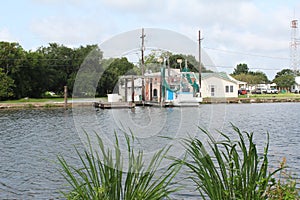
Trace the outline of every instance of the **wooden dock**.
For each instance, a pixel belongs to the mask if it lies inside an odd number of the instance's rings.
[[[171,102],[164,102],[160,103],[156,101],[138,101],[133,103],[129,102],[93,102],[93,106],[96,108],[107,109],[119,109],[126,108],[145,107],[191,107],[191,106],[195,107],[195,105],[183,105],[181,106],[175,105]],[[197,104],[197,108],[199,105],[200,104]]]
[[[136,106],[135,103],[127,102],[112,102],[114,103],[110,102],[93,102],[93,106],[96,108],[107,109],[116,109],[127,108],[131,109],[129,108],[134,108]]]

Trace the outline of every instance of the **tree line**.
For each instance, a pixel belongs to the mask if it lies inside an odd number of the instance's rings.
[[[47,46],[38,47],[35,51],[30,50],[28,51],[24,50],[20,44],[13,42],[0,42],[0,100],[14,99],[18,99],[26,97],[37,98],[44,97],[47,91],[51,91],[58,95],[62,95],[64,86],[68,86],[69,95],[71,95],[73,91],[73,87],[76,75],[81,66],[84,61],[88,65],[93,66],[105,72],[97,84],[97,95],[104,96],[108,90],[113,90],[109,86],[114,84],[118,76],[134,68],[134,65],[125,58],[120,58],[107,61],[113,67],[106,70],[101,65],[103,54],[97,45],[91,45],[81,46],[77,48],[71,48],[55,43],[51,43]],[[89,56],[92,51],[95,55],[93,56]]]
[[[258,71],[254,72],[249,70],[248,65],[244,63],[239,63],[236,67],[231,75],[236,79],[242,81],[246,82],[251,85],[259,84],[276,83],[277,86],[281,88],[289,88],[293,85],[295,84],[295,77],[300,75],[299,71],[294,71],[290,69],[283,69],[277,73],[274,79],[273,80],[269,80],[265,73]]]
[[[124,75],[141,75],[140,65],[141,61],[136,65],[128,61],[125,57],[119,58],[103,59],[103,53],[97,45],[89,45],[72,48],[56,43],[51,43],[47,46],[38,47],[35,51],[29,50],[25,50],[20,44],[13,42],[0,42],[0,100],[14,99],[18,99],[26,97],[35,98],[45,97],[49,92],[53,92],[59,96],[63,95],[64,86],[68,86],[68,94],[78,96],[85,95],[90,96],[94,95],[99,96],[106,96],[106,94],[115,91],[119,76]],[[157,54],[151,51],[145,58],[145,71],[158,72],[163,65],[170,65],[171,68],[180,68],[177,58],[182,60],[182,68],[185,67],[184,61],[187,60],[187,68],[191,71],[197,72],[199,63],[194,56],[189,55],[175,54],[168,52]],[[164,58],[163,64],[158,61],[159,56]],[[205,72],[209,71],[202,65],[202,71]],[[75,78],[78,84],[74,87]],[[83,95],[81,91],[85,91]]]

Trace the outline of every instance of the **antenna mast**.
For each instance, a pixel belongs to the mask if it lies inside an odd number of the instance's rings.
[[[295,72],[299,69],[299,55],[300,57],[299,51],[300,39],[298,37],[298,20],[295,20],[295,19],[291,21],[291,33],[290,50],[290,62],[292,70]]]

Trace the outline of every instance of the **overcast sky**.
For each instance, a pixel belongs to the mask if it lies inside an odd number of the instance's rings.
[[[160,0],[53,0],[12,0],[1,2],[0,29],[0,41],[19,42],[27,50],[34,50],[40,46],[45,46],[52,41],[72,47],[90,44],[100,44],[115,35],[144,27],[166,29],[178,32],[185,35],[193,40],[197,41],[198,30],[201,30],[203,39],[202,44],[203,49],[209,56],[219,71],[232,72],[234,67],[239,63],[246,63],[252,71],[263,71],[268,75],[269,79],[273,79],[275,74],[282,69],[290,67],[290,51],[289,44],[291,37],[290,20],[300,18],[300,2],[296,0],[275,0],[269,1],[253,0]]]

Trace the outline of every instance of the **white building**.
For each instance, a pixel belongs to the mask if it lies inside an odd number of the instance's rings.
[[[238,97],[238,90],[242,87],[246,87],[247,83],[239,81],[235,79],[229,75],[224,72],[216,72],[214,73],[203,73],[201,74],[202,78],[201,83],[201,94],[203,98],[208,97],[227,98],[231,98]]]
[[[295,93],[299,93],[300,91],[300,76],[296,76],[298,77],[295,77],[295,83],[292,87],[291,85],[291,92]]]
[[[134,92],[133,97],[134,95],[134,101],[140,101],[142,97],[142,79],[140,78],[136,78],[138,79],[134,79]],[[130,102],[132,101],[132,80],[128,80],[127,85],[127,101]],[[119,86],[119,95],[123,97],[125,100],[125,82],[122,82]],[[131,78],[131,76],[127,76],[130,78]]]

